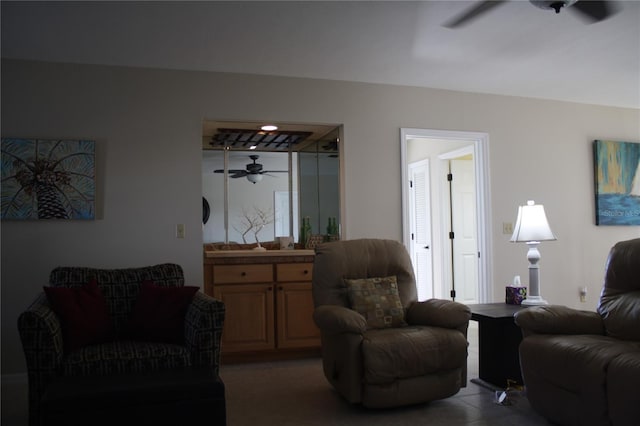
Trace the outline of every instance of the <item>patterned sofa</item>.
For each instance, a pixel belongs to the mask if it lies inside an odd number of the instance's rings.
[[[142,373],[185,368],[211,368],[217,376],[219,369],[220,344],[225,312],[223,303],[200,292],[196,293],[187,309],[184,322],[184,342],[180,344],[162,343],[150,341],[118,340],[86,346],[76,350],[65,353],[60,319],[53,310],[48,298],[43,291],[30,307],[18,317],[18,327],[27,363],[29,387],[29,422],[31,426],[40,424],[41,414],[40,409],[41,399],[47,387],[53,380],[62,376],[80,376]],[[95,279],[105,299],[117,334],[122,331],[130,316],[142,282],[150,281],[161,287],[184,287],[183,269],[178,265],[168,263],[148,267],[121,269],[99,269],[79,267],[59,267],[50,272],[50,287],[80,287]]]

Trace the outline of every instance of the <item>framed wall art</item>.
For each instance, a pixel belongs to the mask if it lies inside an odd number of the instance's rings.
[[[1,150],[0,154],[1,170],[1,207],[0,217],[4,220],[81,219],[95,219],[95,142],[87,140],[61,140],[4,138],[0,140]]]
[[[640,225],[640,143],[616,141],[595,140],[594,145],[596,225]]]

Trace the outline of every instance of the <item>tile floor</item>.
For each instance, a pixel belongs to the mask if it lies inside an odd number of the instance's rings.
[[[550,424],[532,410],[524,396],[515,398],[512,405],[504,406],[494,403],[494,392],[470,382],[456,396],[426,404],[389,410],[370,410],[346,403],[329,385],[324,378],[320,358],[291,361],[264,363],[225,365],[221,366],[221,375],[226,385],[228,426],[319,426],[338,425],[361,426],[431,425],[456,426],[461,425],[486,426],[533,426]],[[22,381],[2,381],[1,425],[6,426],[27,426],[26,384]],[[469,332],[469,378],[478,377],[477,323],[471,321]]]
[[[510,406],[496,405],[494,392],[472,383],[451,398],[425,404],[388,410],[371,410],[349,404],[334,391],[323,376],[321,359],[307,359],[294,361],[237,365],[226,365],[221,368],[221,375],[227,387],[227,414],[229,426],[270,425],[298,425],[313,426],[337,425],[360,426],[432,425],[455,426],[469,425],[480,426],[523,426],[550,425],[547,421],[534,412],[524,396],[516,396]],[[469,333],[470,348],[468,362],[469,378],[478,377],[477,323],[471,321]]]

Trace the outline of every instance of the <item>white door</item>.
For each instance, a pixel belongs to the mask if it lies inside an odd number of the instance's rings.
[[[428,159],[409,164],[410,212],[411,248],[410,252],[415,273],[418,293],[418,300],[425,300],[433,297],[433,279],[431,247],[431,218],[429,166]]]
[[[451,185],[452,228],[454,233],[453,246],[453,274],[457,301],[465,304],[478,302],[478,268],[479,262],[478,255],[476,210],[475,177],[474,163],[472,159],[459,160],[455,159],[450,162],[451,171],[453,178]]]

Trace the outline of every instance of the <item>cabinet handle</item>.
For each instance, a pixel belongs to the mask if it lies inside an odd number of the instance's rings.
[[[277,288],[280,290],[283,290],[283,287],[281,286]]]
[[[304,270],[303,273],[304,275],[305,273],[305,275],[309,273],[309,271],[308,270]]]
[[[272,291],[272,287],[268,287],[268,291]]]
[[[243,276],[243,277],[247,275],[246,272],[242,271],[244,272],[241,272],[241,276]]]

